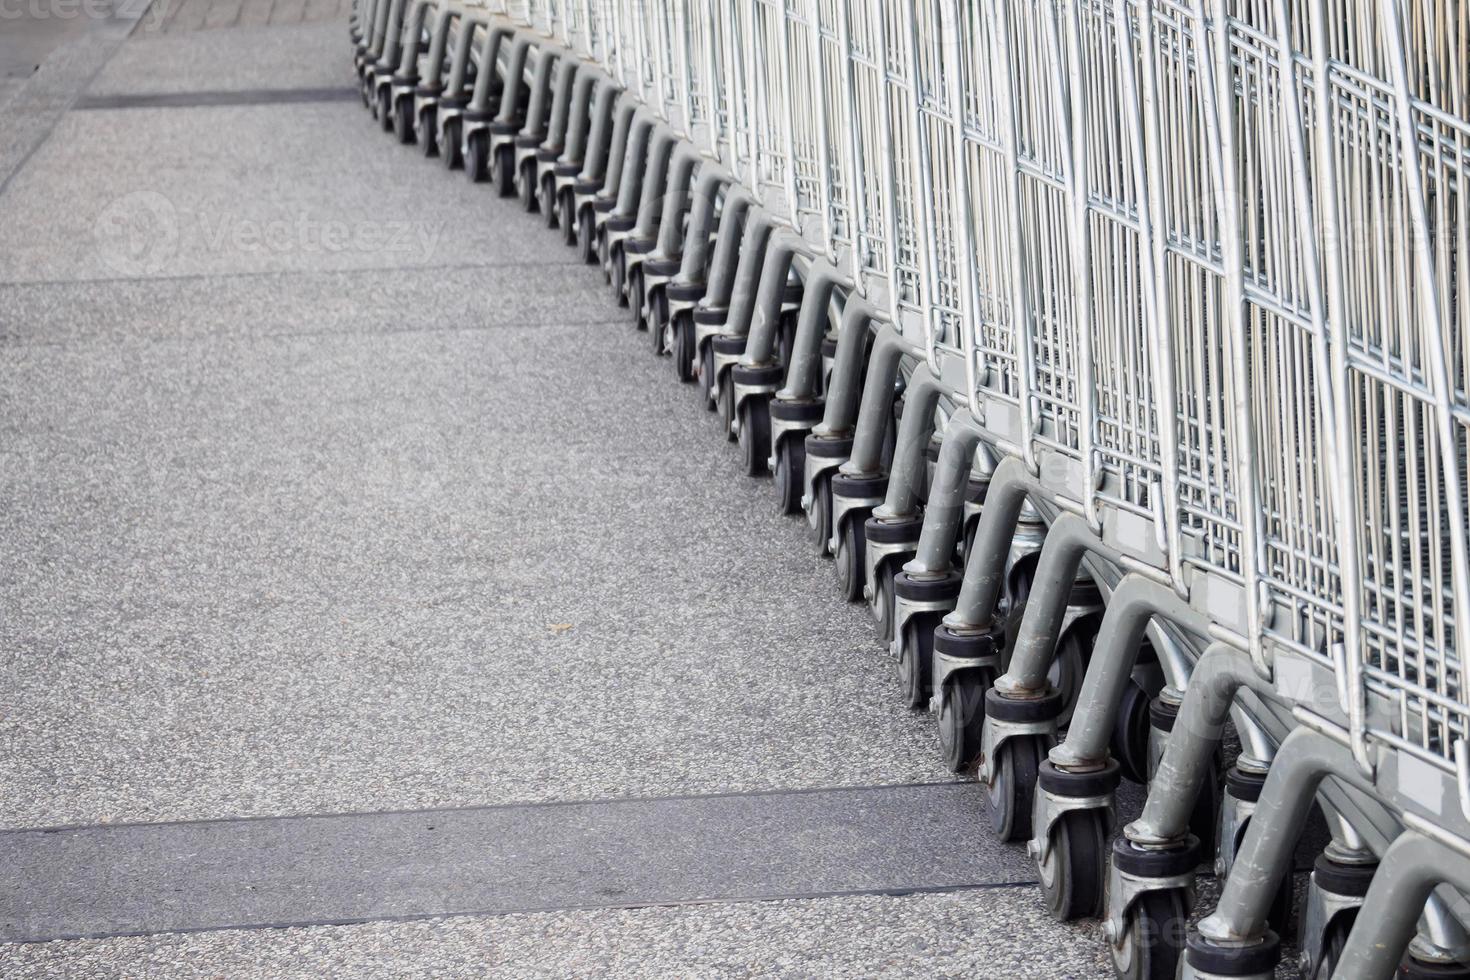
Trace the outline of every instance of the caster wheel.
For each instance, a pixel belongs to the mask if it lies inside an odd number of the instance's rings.
[[[473,182],[478,183],[486,180],[489,167],[489,157],[488,134],[482,130],[471,134],[465,139],[464,168],[467,177]]]
[[[562,194],[558,205],[559,209],[558,226],[561,231],[564,244],[571,248],[579,244],[579,230],[575,210],[575,203],[573,194],[569,191]]]
[[[541,215],[546,229],[554,230],[559,227],[559,207],[556,202],[554,180],[548,176],[538,192],[537,201],[537,210]]]
[[[535,184],[534,167],[528,166],[519,174],[519,180],[515,181],[519,202],[523,210],[529,213],[537,213],[539,209],[539,202]]]
[[[1046,860],[1039,862],[1038,869],[1043,893],[1053,917],[1064,922],[1100,916],[1103,910],[1107,874],[1108,840],[1105,813],[1097,810],[1076,810],[1065,813],[1051,829],[1051,847]]]
[[[637,329],[641,331],[648,329],[648,324],[642,313],[644,292],[642,271],[640,265],[628,276],[627,285],[627,304],[634,312],[634,322]],[[656,338],[654,342],[655,353],[658,353],[659,344]]]
[[[495,150],[494,158],[491,162],[490,173],[493,188],[498,196],[503,198],[512,196],[515,192],[514,149],[511,145],[502,145]]]
[[[370,90],[364,77],[360,75],[360,79],[358,89],[363,106],[368,109],[371,115],[375,115],[375,107],[370,96]]]
[[[598,259],[598,249],[595,234],[595,228],[591,212],[584,211],[576,221],[576,245],[579,256],[584,264],[595,264]]]
[[[1097,617],[1088,617],[1071,626],[1061,639],[1048,672],[1048,680],[1051,687],[1062,693],[1065,706],[1058,719],[1059,726],[1070,722],[1074,704],[1086,674],[1086,668],[1091,655],[1100,621]],[[1141,757],[1146,771],[1148,755],[1147,740],[1147,729],[1148,721],[1145,716]],[[1018,628],[1021,621],[1019,617],[1015,621]],[[1143,711],[1147,716],[1147,704]]]
[[[613,257],[610,263],[610,282],[619,306],[624,307],[629,305],[626,290],[626,268],[621,253],[617,256]]]
[[[850,512],[842,527],[835,558],[835,568],[840,592],[848,602],[855,602],[863,598],[865,540],[864,515],[860,512]]]
[[[712,345],[707,343],[701,350],[699,356],[699,370],[698,375],[706,409],[713,412],[716,408],[717,392],[713,389],[714,373],[714,357]],[[690,330],[692,334],[692,324]]]
[[[816,541],[818,553],[824,556],[830,554],[832,507],[830,473],[817,478],[812,512],[809,516],[809,523]]]
[[[376,100],[376,109],[375,116],[384,132],[393,133],[395,124],[391,90],[389,86],[383,86],[378,89]]]
[[[440,150],[441,159],[446,169],[456,169],[461,167],[464,163],[462,148],[462,121],[456,117],[446,121],[443,128]]]
[[[1021,841],[1031,833],[1032,809],[1040,765],[1047,753],[1047,740],[1040,736],[1016,736],[1002,743],[991,765],[991,780],[987,788],[991,824],[996,836],[1003,841]]]
[[[886,648],[890,646],[894,638],[894,622],[895,606],[893,586],[893,578],[896,570],[894,560],[887,560],[880,563],[876,571],[877,577],[872,586],[875,594],[872,608],[878,641]],[[923,675],[924,687],[928,687],[929,670],[925,668]],[[931,624],[931,629],[924,630],[932,644],[932,626],[937,624]]]
[[[981,750],[981,737],[984,720],[984,697],[994,680],[994,673],[987,668],[965,670],[949,676],[939,690],[938,713],[938,728],[942,758],[950,771],[958,773],[970,769]]]
[[[1116,715],[1111,743],[1112,756],[1119,763],[1123,777],[1135,783],[1146,784],[1148,780],[1150,718],[1149,711],[1149,695],[1134,682],[1127,685]]]
[[[1313,980],[1331,980],[1336,971],[1357,913],[1357,909],[1346,909],[1332,919],[1322,940],[1321,952],[1318,962],[1312,965],[1311,973],[1302,975]]]
[[[1188,927],[1188,904],[1183,889],[1168,889],[1147,892],[1137,899],[1125,920],[1123,933],[1109,948],[1116,976],[1122,980],[1174,980],[1183,958]]]
[[[667,300],[663,290],[659,288],[648,300],[650,322],[646,324],[652,338],[653,348],[656,355],[662,356],[671,352],[672,344]]]
[[[738,439],[743,455],[746,476],[757,477],[766,475],[770,451],[770,417],[765,401],[757,397],[750,397],[740,407],[740,426]]]
[[[733,379],[729,368],[716,379],[716,404],[721,422],[727,441],[735,441],[737,437],[734,431],[735,407],[735,399]]]
[[[405,145],[413,144],[416,140],[416,136],[414,122],[413,101],[410,97],[398,99],[395,109],[393,122],[395,135],[399,142]]]
[[[799,433],[783,439],[776,453],[776,464],[775,479],[779,495],[779,511],[783,516],[800,513],[803,489],[805,450],[803,440]]]
[[[683,313],[673,319],[671,326],[673,357],[676,375],[681,382],[689,383],[696,379],[694,343],[695,339],[693,322],[688,313]]]
[[[437,112],[432,106],[426,108],[420,113],[418,123],[419,144],[425,157],[432,158],[440,154],[437,139]]]
[[[921,614],[910,617],[904,628],[904,640],[898,663],[898,675],[905,706],[912,710],[925,710],[929,705],[932,685],[934,629],[938,624],[933,614]]]

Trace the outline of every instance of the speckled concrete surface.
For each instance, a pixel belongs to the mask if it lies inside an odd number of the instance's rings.
[[[356,83],[350,59],[320,58],[321,52],[333,48],[347,49],[347,29],[341,21],[304,25],[284,29],[272,27],[242,27],[196,34],[165,34],[151,29],[156,19],[150,10],[134,37],[116,53],[88,88],[89,94],[132,94],[210,91],[271,90],[328,87],[353,87]],[[240,57],[241,51],[255,51],[254,57]]]
[[[796,523],[773,517],[769,487],[741,479],[712,422],[620,322],[375,335],[332,335],[16,347],[0,369],[0,417],[4,417],[4,572],[5,744],[16,766],[2,782],[6,825],[299,812],[927,779],[939,777],[929,724],[897,707],[890,669],[861,614],[834,601],[830,565],[814,557]]]
[[[1052,925],[1039,898],[1030,889],[1000,889],[898,898],[878,897],[541,914],[257,932],[223,932],[0,947],[0,970],[8,976],[77,978],[267,976],[278,977],[463,976],[572,977],[615,976],[664,977],[812,976],[857,977],[905,975],[946,977],[1089,978],[1111,973],[1096,929],[1061,930]]]

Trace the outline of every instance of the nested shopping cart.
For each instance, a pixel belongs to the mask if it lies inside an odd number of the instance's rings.
[[[1470,704],[1460,658],[1470,603],[1466,548],[1470,253],[1470,7],[1431,0],[916,0],[692,0],[516,4],[489,10],[446,0],[362,0],[352,26],[365,98],[386,127],[532,203],[605,272],[685,380],[695,375],[753,475],[774,469],[782,513],[804,509],[848,599],[865,599],[897,664],[904,703],[936,712],[945,763],[978,768],[1000,836],[1028,842],[1050,910],[1061,919],[1102,915],[1119,976],[1268,976],[1275,968],[1291,892],[1291,854],[1315,805],[1328,831],[1299,918],[1303,967],[1312,976],[1464,975],[1470,865]],[[1188,934],[1197,867],[1211,863],[1226,879],[1216,910]],[[1112,796],[1124,777],[1149,786],[1142,815],[1118,829]]]

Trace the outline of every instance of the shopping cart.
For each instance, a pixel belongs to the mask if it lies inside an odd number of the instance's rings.
[[[863,598],[865,547],[862,535],[867,516],[884,501],[887,479],[881,468],[892,426],[893,389],[903,359],[912,364],[923,358],[928,324],[921,310],[913,309],[918,293],[906,295],[901,309],[895,290],[915,282],[917,224],[910,209],[901,226],[895,215],[894,165],[898,156],[906,159],[912,144],[908,105],[913,101],[911,53],[906,44],[889,52],[886,20],[900,15],[896,11],[848,1],[841,6],[838,19],[840,43],[847,54],[844,105],[849,137],[848,210],[852,220],[851,281],[837,328],[825,390],[822,419],[805,439],[803,505],[821,551],[834,557],[839,590],[849,602]],[[816,391],[797,391],[789,378],[786,389],[807,396]],[[860,413],[860,398],[869,397],[867,411]]]
[[[664,343],[662,322],[654,327],[650,318],[648,258],[663,244],[665,249],[652,273],[662,284],[678,270],[671,256],[676,255],[689,205],[690,182],[700,157],[689,142],[693,121],[706,107],[692,96],[688,26],[679,7],[650,5],[642,9],[647,42],[646,58],[652,76],[648,84],[657,92],[647,140],[647,149],[635,220],[619,254],[621,297],[634,311],[637,328],[649,331],[656,352],[662,352]]]
[[[1060,919],[1101,915],[1119,976],[1270,976],[1292,900],[1291,855],[1315,806],[1331,840],[1315,863],[1301,920],[1302,965],[1314,977],[1461,976],[1470,957],[1470,704],[1460,659],[1470,614],[1467,497],[1470,251],[1470,21],[1462,5],[1423,0],[1031,0],[889,4],[828,0],[514,3],[489,9],[449,0],[361,0],[351,28],[365,100],[385,128],[533,205],[604,272],[686,381],[697,376],[752,475],[774,468],[782,512],[804,511],[849,600],[865,599],[897,664],[906,705],[935,710],[944,760],[957,771],[976,764],[999,836],[1028,842],[1050,910]],[[1216,909],[1187,934],[1197,867],[1211,862],[1226,881]],[[1115,838],[1114,791],[1124,777],[1149,785],[1144,812]],[[1221,778],[1230,733],[1241,748]]]
[[[808,434],[822,420],[827,369],[836,344],[831,332],[841,318],[844,298],[853,287],[855,190],[857,183],[853,142],[847,138],[849,112],[845,0],[817,0],[808,4],[787,5],[791,56],[797,64],[796,77],[808,77],[817,96],[815,103],[793,85],[792,136],[798,227],[777,232],[761,276],[752,328],[739,363],[732,369],[748,474],[758,472],[760,442],[769,447],[764,467],[774,474],[781,515],[801,513],[806,480],[805,444]],[[792,323],[786,288],[792,274],[802,281],[801,298]],[[785,315],[776,307],[778,293]],[[777,338],[786,346],[777,351]]]

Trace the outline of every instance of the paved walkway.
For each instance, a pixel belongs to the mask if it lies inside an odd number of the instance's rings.
[[[43,55],[39,72],[2,92],[0,146],[0,827],[0,939],[0,975],[75,976],[471,974],[1100,976],[1107,966],[1096,930],[1055,927],[1044,913],[1022,852],[991,843],[977,787],[955,784],[939,766],[931,722],[901,709],[892,670],[861,613],[838,602],[829,564],[815,557],[799,523],[776,517],[770,486],[744,478],[712,419],[635,335],[597,276],[517,208],[389,141],[355,102],[341,6],[328,22],[182,31],[187,4],[162,19],[99,21]]]

